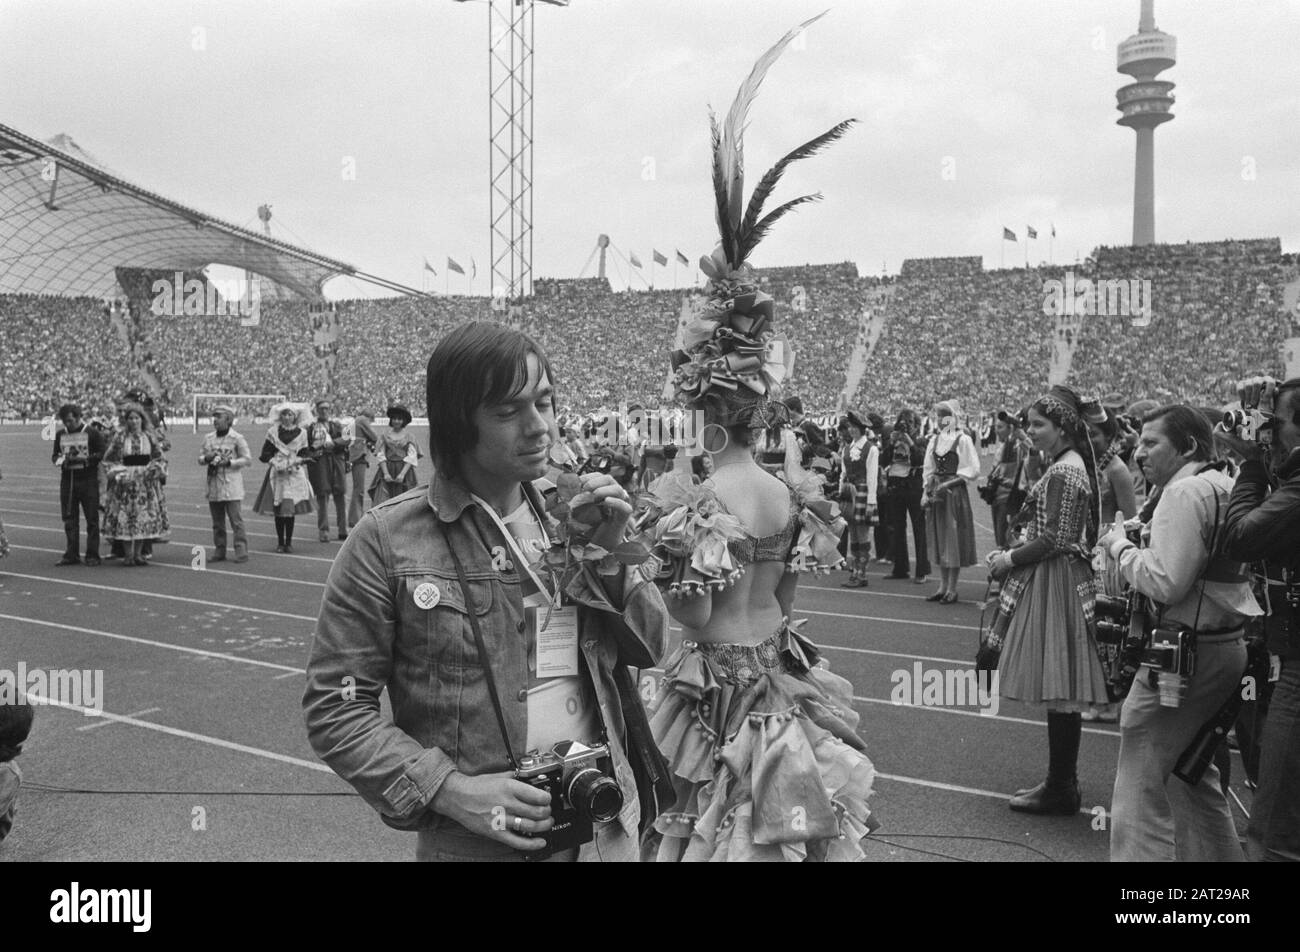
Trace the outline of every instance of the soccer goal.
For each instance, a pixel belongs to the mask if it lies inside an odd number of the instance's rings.
[[[197,393],[192,395],[192,409],[193,433],[198,432],[200,414],[211,420],[212,407],[221,404],[228,404],[235,408],[239,418],[255,420],[259,417],[265,419],[269,417],[271,407],[286,400],[286,394],[212,393]]]

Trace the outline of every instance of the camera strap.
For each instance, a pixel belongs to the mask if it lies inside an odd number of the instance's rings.
[[[457,577],[468,612],[468,616],[481,662],[485,680],[511,768],[518,771],[518,764],[511,748],[509,736],[492,669],[490,656],[486,648],[477,614],[477,606],[471,595],[465,570],[453,544],[446,524],[438,520],[457,573]]]

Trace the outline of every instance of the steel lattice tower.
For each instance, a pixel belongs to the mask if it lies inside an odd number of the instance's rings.
[[[535,1],[566,7],[569,0],[489,0],[489,195],[491,288],[495,308],[514,310],[532,290],[533,216],[533,147],[534,13]]]

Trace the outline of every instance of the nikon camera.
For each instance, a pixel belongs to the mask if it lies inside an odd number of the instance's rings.
[[[601,743],[591,748],[577,741],[562,741],[545,753],[531,751],[520,760],[515,779],[550,793],[553,827],[542,835],[547,844],[544,849],[526,853],[526,861],[536,861],[591,841],[594,835],[594,823],[611,821],[617,817],[624,803],[622,793],[613,775],[612,759],[607,745]]]

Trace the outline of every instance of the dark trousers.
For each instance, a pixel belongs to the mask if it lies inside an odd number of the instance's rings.
[[[100,532],[99,519],[99,489],[98,476],[95,471],[64,471],[61,476],[60,493],[61,511],[66,537],[65,557],[73,559],[79,558],[80,514],[84,512],[87,524],[86,539],[86,558],[99,557]]]
[[[368,469],[368,460],[359,460],[352,463],[351,472],[351,492],[350,505],[348,517],[349,525],[355,527],[359,522],[367,507],[368,501],[366,482],[366,477]]]
[[[889,514],[893,501],[886,493],[886,498],[881,505],[877,523],[873,530],[876,555],[877,559],[890,559],[894,558],[893,547],[893,528]]]
[[[926,539],[924,512],[921,505],[922,494],[918,485],[910,486],[901,481],[897,485],[891,478],[890,485],[893,557],[893,574],[903,576],[910,574],[907,538],[907,521],[910,513],[913,539],[916,555],[916,577],[928,576],[931,572]]]
[[[212,521],[214,545],[217,553],[225,555],[227,548],[227,539],[226,524],[227,518],[230,524],[236,555],[241,557],[247,553],[247,538],[239,500],[230,500],[226,501],[208,501]]]
[[[338,525],[338,531],[340,535],[346,535],[349,526],[347,513],[346,496],[345,491],[341,488],[332,494]],[[329,523],[327,503],[329,495],[316,494],[318,530],[322,533],[329,533]]]
[[[1006,548],[1007,542],[1007,531],[1010,515],[1006,501],[997,501],[991,507],[991,512],[995,537],[995,543],[998,548]]]

